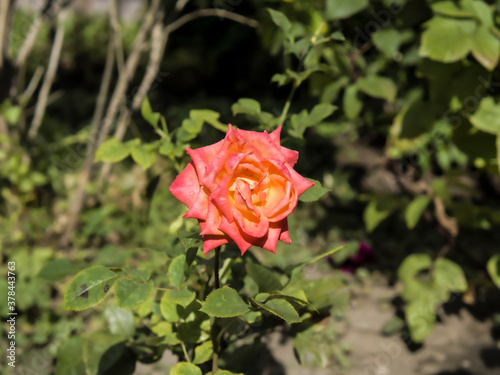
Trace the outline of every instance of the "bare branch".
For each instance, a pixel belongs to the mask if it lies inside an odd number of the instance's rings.
[[[58,14],[58,23],[55,37],[51,52],[46,74],[39,94],[34,116],[28,136],[31,140],[35,138],[41,125],[47,105],[47,100],[57,71],[64,38],[65,30],[64,25],[66,20],[67,12],[63,11]]]
[[[44,67],[40,66],[35,70],[30,82],[25,90],[21,95],[19,99],[20,102],[24,104],[28,102],[33,95],[40,81],[43,76],[45,70]]]
[[[169,34],[162,32],[161,16],[155,25],[152,32],[150,56],[146,72],[140,85],[138,90],[133,99],[131,108],[125,108],[119,118],[117,127],[114,136],[117,139],[122,140],[130,122],[133,112],[139,110],[146,96],[158,73],[161,61],[167,42]],[[105,163],[102,167],[100,175],[100,179],[103,183],[107,178],[111,168],[111,163]]]
[[[118,70],[120,74],[124,71],[124,56],[122,42],[121,28],[118,20],[118,16],[117,1],[115,0],[110,0],[110,23],[111,21],[112,34],[114,38],[114,47],[113,47],[116,51]]]
[[[9,13],[9,6],[10,0],[0,0],[0,71],[3,67],[4,53],[4,47],[5,35],[7,27],[7,17]]]
[[[90,135],[89,147],[82,171],[79,177],[78,184],[69,209],[69,216],[67,226],[59,242],[60,247],[67,247],[76,227],[81,210],[83,206],[83,202],[85,195],[84,189],[90,177],[91,170],[94,163],[95,152],[103,141],[109,132],[120,106],[121,101],[125,94],[130,81],[134,74],[137,67],[146,37],[154,22],[156,13],[160,4],[160,0],[154,0],[145,16],[145,20],[135,39],[133,47],[128,57],[123,71],[119,76],[100,130]]]
[[[37,36],[46,18],[46,14],[42,12],[37,16],[36,16],[26,37],[21,47],[15,60],[14,65],[18,68],[24,65],[34,45]],[[54,13],[59,11],[60,6],[58,3],[54,5]]]
[[[202,9],[187,14],[181,17],[175,21],[165,27],[165,32],[170,33],[176,30],[185,24],[189,22],[198,18],[205,17],[215,16],[228,19],[246,25],[250,27],[256,28],[259,26],[259,22],[257,21],[238,14],[221,9]]]

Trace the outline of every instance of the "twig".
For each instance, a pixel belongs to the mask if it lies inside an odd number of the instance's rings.
[[[5,35],[7,27],[7,18],[9,11],[9,6],[10,0],[0,0],[0,70],[3,69],[4,51],[4,47]]]
[[[454,240],[458,235],[459,229],[457,221],[454,217],[448,216],[443,200],[438,196],[435,195],[430,185],[423,180],[414,182],[412,180],[415,173],[415,168],[409,170],[402,180],[397,172],[392,171],[396,178],[399,186],[403,188],[404,190],[413,192],[415,194],[420,194],[424,193],[433,199],[435,215],[438,222],[444,233],[443,234],[447,239],[450,244],[454,244]]]
[[[64,91],[62,90],[57,90],[49,95],[47,99],[47,106],[51,105],[58,100],[64,95]],[[26,108],[23,114],[24,116],[28,117],[34,114],[36,108],[37,107],[34,106]]]
[[[117,140],[122,140],[124,136],[131,119],[133,112],[137,111],[141,106],[146,96],[158,73],[161,61],[168,39],[168,34],[162,32],[161,16],[153,28],[151,40],[151,47],[148,65],[146,68],[146,72],[137,92],[133,99],[131,108],[125,108],[120,116],[114,136]],[[101,182],[105,183],[111,169],[111,163],[104,163],[101,170],[100,177]]]
[[[151,5],[145,17],[145,20],[135,39],[134,44],[126,62],[123,72],[119,75],[118,80],[112,95],[101,129],[94,134],[91,134],[92,139],[89,143],[89,148],[79,180],[69,210],[68,222],[65,230],[59,242],[59,246],[64,248],[67,247],[75,229],[82,208],[85,195],[85,187],[88,181],[93,164],[96,151],[109,132],[114,119],[119,109],[120,103],[124,96],[128,87],[129,82],[136,70],[145,40],[146,36],[153,24],[155,16],[160,4],[160,0],[153,0]]]
[[[47,105],[47,100],[57,71],[65,33],[65,24],[67,13],[64,11],[58,14],[58,23],[55,37],[51,52],[46,74],[39,94],[34,116],[28,136],[31,140],[35,138],[41,125]]]
[[[170,33],[174,31],[182,26],[187,23],[195,19],[203,17],[216,16],[223,18],[229,19],[242,24],[246,25],[250,27],[256,28],[260,25],[258,21],[254,20],[238,14],[221,9],[202,9],[187,14],[181,17],[175,21],[165,27],[165,32]]]
[[[24,65],[33,47],[40,30],[47,16],[41,12],[36,18],[35,18],[27,35],[23,43],[20,48],[17,56],[15,60],[14,65],[18,68]],[[58,12],[60,6],[57,2],[54,6],[54,13]]]
[[[106,102],[111,81],[113,74],[113,67],[115,58],[115,51],[114,46],[115,42],[113,37],[110,37],[103,75],[100,87],[92,122],[90,135],[97,131],[104,112]]]
[[[110,19],[113,39],[114,43],[112,48],[114,48],[116,52],[118,69],[119,73],[122,74],[124,67],[125,62],[124,61],[124,55],[123,51],[121,29],[118,19],[117,0],[110,0]]]
[[[33,95],[40,81],[43,76],[45,70],[43,66],[39,66],[35,71],[32,77],[30,82],[25,90],[20,96],[19,100],[22,105],[28,103],[28,102]]]

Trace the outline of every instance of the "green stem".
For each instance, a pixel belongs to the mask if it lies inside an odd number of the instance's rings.
[[[283,126],[290,108],[291,102],[293,98],[298,87],[300,86],[301,82],[295,81],[294,80],[293,85],[292,90],[291,90],[283,109],[282,113],[279,120],[279,126]],[[300,61],[298,68],[298,72],[301,72],[303,68],[304,64],[304,60],[307,55],[308,51],[309,53],[309,47],[308,50],[303,52],[301,56]]]
[[[299,85],[298,85],[296,81],[295,83],[294,81],[292,90],[291,90],[283,109],[282,113],[280,117],[279,124],[281,126],[283,126],[289,110],[290,108],[291,102],[297,89]]]
[[[215,373],[218,369],[218,360],[219,352],[220,348],[219,347],[220,339],[218,333],[219,330],[220,332],[220,328],[217,324],[217,318],[214,318],[212,326],[212,333],[213,353],[212,372]],[[220,288],[219,267],[220,269],[220,252],[221,248],[219,247],[215,249],[214,264],[214,273],[215,289]]]
[[[190,364],[191,362],[191,360],[187,352],[185,345],[183,341],[180,342],[180,343],[184,354],[186,359]]]
[[[220,287],[219,271],[220,265],[220,247],[219,247],[215,249],[214,269],[215,285],[215,289],[221,288]]]

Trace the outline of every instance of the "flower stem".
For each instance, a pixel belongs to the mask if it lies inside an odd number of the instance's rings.
[[[215,289],[221,288],[220,287],[219,271],[220,265],[220,247],[219,247],[215,249],[214,269],[215,285]]]
[[[220,338],[218,334],[221,329],[217,323],[217,318],[214,318],[212,326],[212,335],[213,351],[212,372],[215,373],[218,369],[218,358],[219,354]],[[215,249],[214,264],[214,273],[215,289],[220,288],[219,267],[220,269],[220,252],[221,248],[219,247]]]
[[[185,357],[187,361],[187,362],[191,363],[191,360],[187,352],[187,350],[184,342],[182,340],[180,343]]]

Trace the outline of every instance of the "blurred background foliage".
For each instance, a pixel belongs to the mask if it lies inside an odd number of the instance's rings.
[[[326,293],[336,283],[358,293],[370,273],[382,273],[390,285],[401,285],[402,306],[389,332],[409,331],[413,342],[423,342],[436,323],[436,310],[452,296],[459,297],[464,307],[473,309],[478,292],[494,291],[485,312],[490,318],[498,313],[500,210],[500,107],[499,100],[500,3],[493,1],[357,0],[221,1],[192,0],[178,12],[174,1],[162,1],[156,22],[170,26],[185,15],[208,8],[249,17],[240,23],[226,18],[224,13],[196,18],[171,31],[158,66],[151,71],[149,53],[157,36],[151,28],[118,109],[109,122],[111,133],[119,126],[120,116],[129,111],[130,119],[121,135],[102,132],[104,143],[97,142],[92,124],[111,40],[116,35],[108,16],[75,12],[71,3],[43,17],[29,9],[14,10],[1,72],[0,177],[0,247],[4,272],[8,261],[16,261],[16,306],[20,314],[17,339],[19,363],[40,367],[40,373],[66,373],[96,372],[97,365],[83,362],[66,363],[64,359],[82,352],[83,341],[68,338],[81,334],[100,335],[105,327],[113,334],[113,318],[126,325],[119,330],[136,332],[135,353],[144,362],[156,360],[159,352],[149,353],[154,343],[142,342],[140,318],[158,311],[119,315],[112,301],[91,311],[76,313],[62,310],[62,297],[71,275],[91,265],[148,269],[160,284],[169,260],[183,249],[177,232],[195,230],[195,223],[180,219],[186,210],[168,193],[168,185],[188,161],[183,147],[201,147],[221,139],[227,123],[250,130],[272,130],[282,124],[283,145],[300,151],[297,169],[303,175],[320,181],[329,192],[313,204],[300,204],[290,221],[292,245],[281,244],[274,257],[256,249],[251,251],[265,266],[283,269],[344,243],[346,249],[315,265],[315,272],[325,278],[312,288]],[[308,355],[314,331],[293,332],[298,358],[314,368],[334,363],[341,367],[349,366],[345,350],[338,339],[327,345],[319,338],[312,357]],[[57,32],[62,28],[64,33],[58,66],[38,131],[31,130]],[[140,15],[117,25],[126,62],[155,2],[144,1]],[[333,317],[327,328],[330,339],[341,336],[335,322],[348,313],[347,304],[327,300],[323,306]],[[43,18],[28,58],[20,67],[15,63],[35,21]],[[154,74],[139,109],[132,104],[146,75]],[[89,152],[96,152],[91,176],[82,184],[81,178]],[[82,208],[75,216],[71,206],[79,187],[83,189]],[[118,51],[109,87],[119,85],[120,59]],[[7,279],[0,279],[1,289],[7,291]],[[2,313],[8,309],[4,298],[0,303]],[[75,229],[67,231],[72,219],[76,220]],[[41,362],[32,365],[34,351]]]

